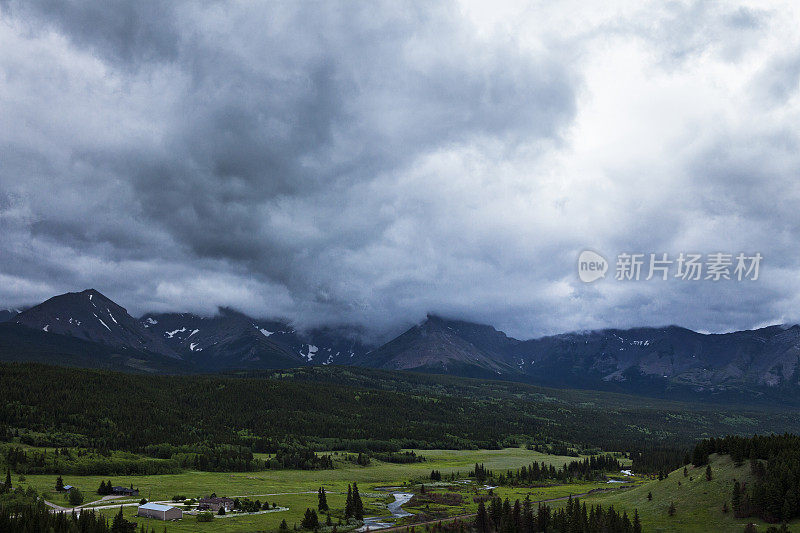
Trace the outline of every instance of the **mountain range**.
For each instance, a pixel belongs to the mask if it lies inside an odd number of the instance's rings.
[[[514,339],[490,326],[429,315],[425,320],[382,345],[365,344],[361,330],[353,327],[327,328],[299,331],[284,321],[253,318],[224,307],[212,318],[186,313],[147,314],[135,319],[123,308],[94,289],[57,296],[28,309],[0,315],[0,360],[32,360],[77,366],[104,367],[149,372],[222,372],[299,367],[310,365],[345,365],[526,382],[562,388],[600,389],[672,397],[745,395],[749,398],[800,397],[800,325],[785,325],[721,334],[704,334],[680,327],[613,329],[567,333],[527,340]]]

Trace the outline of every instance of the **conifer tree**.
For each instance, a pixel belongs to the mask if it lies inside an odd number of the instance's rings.
[[[324,488],[320,487],[318,491],[318,509],[320,512],[324,512],[328,511],[329,507],[327,503],[326,494]]]
[[[5,484],[4,485],[4,490],[9,491],[11,491],[13,487],[12,488],[12,483],[11,479],[10,470],[11,469],[7,468]]]
[[[358,520],[363,520],[364,516],[364,510],[362,501],[359,494],[358,488],[356,483],[354,481],[353,486],[353,493],[352,497],[353,501],[353,516]]]
[[[317,512],[309,508],[307,508],[303,519],[301,522],[301,527],[311,530],[315,530],[319,528],[319,522]]]
[[[350,484],[348,484],[348,490],[346,499],[344,515],[346,521],[353,517],[353,506],[352,489]]]
[[[642,533],[642,527],[640,519],[638,514],[638,510],[636,509],[635,509],[632,527],[633,529],[633,533]]]
[[[734,514],[740,513],[741,503],[741,488],[739,483],[735,478],[733,481],[734,486],[732,496],[731,503]]]
[[[490,529],[489,518],[485,506],[483,499],[479,503],[477,512],[475,520],[475,527],[478,533],[489,533]]]
[[[62,476],[61,478],[60,474],[57,478],[55,485],[55,490],[58,492],[63,492],[64,488]]]

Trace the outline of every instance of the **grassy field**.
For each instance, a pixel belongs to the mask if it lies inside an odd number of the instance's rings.
[[[748,462],[737,468],[728,456],[711,455],[712,480],[708,481],[705,476],[705,467],[688,467],[688,476],[684,477],[682,468],[670,473],[667,479],[647,482],[627,491],[583,498],[586,503],[600,503],[604,505],[612,505],[619,510],[626,510],[630,517],[637,508],[645,530],[651,532],[685,531],[690,532],[742,532],[747,523],[752,522],[758,525],[758,531],[764,531],[768,525],[758,520],[734,518],[732,511],[723,512],[723,505],[727,502],[729,509],[734,478],[746,482],[752,479]],[[671,501],[675,503],[676,513],[672,516],[667,515]],[[648,500],[647,494],[652,492],[652,500]]]
[[[131,484],[140,489],[140,496],[155,500],[168,499],[178,494],[190,497],[209,494],[215,491],[219,495],[241,496],[292,492],[315,491],[321,486],[331,490],[346,489],[348,483],[400,485],[427,477],[433,468],[445,475],[459,472],[465,476],[476,462],[496,471],[519,468],[536,461],[559,466],[576,458],[548,455],[519,448],[509,448],[501,450],[421,450],[416,451],[427,459],[423,462],[408,464],[391,464],[373,460],[369,466],[364,467],[345,462],[337,462],[334,470],[277,470],[254,472],[226,473],[189,471],[177,474],[146,476],[124,476],[112,477],[112,483],[127,486]],[[102,481],[107,480],[109,476],[79,476],[63,475],[64,483],[76,486],[83,491],[89,499]],[[21,485],[34,487],[39,491],[53,491],[56,475],[29,475]]]
[[[168,524],[168,531],[276,531],[281,520],[285,519],[290,528],[301,520],[306,508],[317,508],[316,490],[321,486],[325,488],[331,508],[337,510],[343,508],[348,483],[358,482],[368,515],[387,515],[386,503],[393,499],[381,487],[401,487],[427,480],[431,470],[438,470],[445,476],[456,473],[466,476],[476,463],[481,463],[496,473],[529,465],[535,461],[560,466],[576,458],[544,454],[522,448],[507,448],[500,450],[415,450],[427,460],[421,463],[395,464],[374,461],[365,467],[341,460],[335,460],[336,469],[315,471],[285,470],[233,473],[221,473],[190,471],[177,474],[142,476],[111,476],[114,485],[133,485],[140,489],[140,496],[156,501],[169,500],[176,495],[196,498],[214,493],[220,496],[243,497],[275,503],[290,510],[266,514],[217,518],[211,523],[198,523],[194,517],[188,516],[180,522]],[[605,486],[601,483],[582,483],[563,486],[528,489],[494,488],[496,495],[513,499],[522,498],[528,493],[533,500],[562,497]],[[429,486],[431,490],[443,492],[461,491],[464,499],[463,505],[439,510],[445,516],[474,511],[477,507],[472,498],[476,491],[486,493],[485,488],[442,483]],[[19,485],[32,487],[48,494],[50,501],[66,506],[64,496],[53,492],[56,475],[29,475]],[[76,486],[83,492],[87,502],[99,499],[95,492],[101,481],[107,480],[110,476],[79,476],[63,475],[64,483]],[[124,514],[132,519],[136,506],[124,508]],[[101,511],[110,516],[118,512],[118,507]],[[115,505],[116,501],[94,502],[98,506]],[[157,522],[136,519],[153,525]]]
[[[348,483],[358,482],[368,516],[387,516],[386,504],[393,500],[387,486],[419,493],[419,482],[425,482],[427,496],[432,493],[456,498],[457,503],[446,505],[420,495],[404,507],[419,518],[442,519],[455,515],[476,512],[475,496],[488,494],[489,489],[484,484],[447,482],[446,478],[452,473],[459,473],[463,478],[477,462],[498,473],[528,465],[534,461],[558,466],[573,461],[573,457],[548,455],[520,448],[508,448],[501,450],[416,450],[427,459],[422,463],[392,464],[373,460],[369,466],[358,466],[335,455],[335,469],[314,471],[284,470],[238,473],[187,472],[167,475],[112,477],[113,484],[138,486],[141,496],[154,500],[170,500],[175,494],[195,498],[215,493],[220,496],[245,497],[267,501],[289,509],[265,514],[231,516],[215,519],[210,523],[198,523],[193,516],[186,515],[181,522],[165,524],[169,532],[198,531],[221,532],[276,531],[284,518],[291,529],[301,521],[306,508],[316,509],[318,487],[325,488],[335,524],[341,515]],[[599,489],[617,489],[609,492],[595,493],[580,498],[588,504],[597,503],[627,511],[630,517],[637,508],[646,531],[741,532],[750,519],[736,519],[731,512],[722,512],[726,501],[729,507],[733,478],[748,482],[751,477],[749,465],[735,466],[728,456],[711,456],[713,480],[706,480],[704,468],[689,467],[685,477],[682,468],[671,473],[663,481],[635,479],[631,487],[602,483],[578,483],[537,487],[495,487],[490,490],[494,495],[514,501],[528,496],[534,501],[555,499]],[[53,492],[55,475],[30,475],[17,485],[31,486],[42,492],[49,492],[50,501],[66,506],[64,496]],[[96,488],[107,476],[65,476],[64,483],[80,487],[89,502],[98,499]],[[433,483],[427,478],[434,468],[442,473],[446,481]],[[161,531],[164,524],[153,520],[135,519]],[[136,502],[128,499],[93,503],[98,506]],[[137,509],[135,505],[123,508],[125,516],[132,520]],[[119,507],[100,510],[109,517],[117,513]],[[676,506],[675,516],[669,516],[667,511],[672,501]],[[768,525],[754,520],[762,532]],[[564,502],[553,502],[552,507],[559,507]]]

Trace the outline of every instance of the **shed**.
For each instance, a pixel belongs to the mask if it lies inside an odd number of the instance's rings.
[[[154,503],[146,503],[138,507],[137,516],[162,520],[176,520],[182,518],[182,510],[179,508],[167,505]]]

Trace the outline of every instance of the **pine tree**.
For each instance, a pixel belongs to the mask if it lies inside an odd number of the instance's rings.
[[[651,492],[648,492],[647,497],[648,500],[651,501],[652,501],[653,497]]]
[[[10,470],[11,469],[7,468],[5,484],[4,485],[4,490],[9,491],[11,491],[13,487],[12,488],[12,483],[11,479]]]
[[[688,469],[685,465],[683,471],[683,476],[686,477],[688,477]]]
[[[55,485],[55,490],[58,492],[63,492],[64,489],[63,480],[60,474],[57,478]]]
[[[307,508],[303,519],[301,522],[301,527],[311,530],[315,530],[319,528],[319,522],[317,512],[309,508]]]
[[[318,509],[320,512],[324,512],[328,511],[329,507],[327,503],[326,494],[324,488],[320,486],[318,493]]]
[[[113,520],[111,529],[112,533],[131,533],[135,532],[136,526],[135,522],[130,522],[125,519],[123,515],[123,508],[124,507],[120,506],[120,510]]]
[[[635,509],[632,527],[633,529],[633,533],[642,533],[642,527],[640,519],[638,513],[638,509]]]
[[[668,507],[668,512],[669,516],[673,516],[676,512],[676,508],[674,502],[671,502],[669,508]]]
[[[707,480],[710,481],[713,479],[712,471],[710,463],[709,465],[708,463],[705,474]]]
[[[285,519],[283,519],[279,527],[280,531],[288,531],[288,525]]]
[[[345,520],[348,520],[353,517],[354,512],[353,511],[353,506],[352,489],[350,484],[348,484],[348,489],[345,506],[345,510],[344,514],[345,516]]]
[[[485,506],[483,499],[479,503],[476,517],[475,522],[475,527],[478,533],[487,533],[490,531],[489,518]]]
[[[357,485],[354,481],[353,486],[353,516],[358,520],[363,520],[364,516],[364,511],[363,504],[358,491]]]

